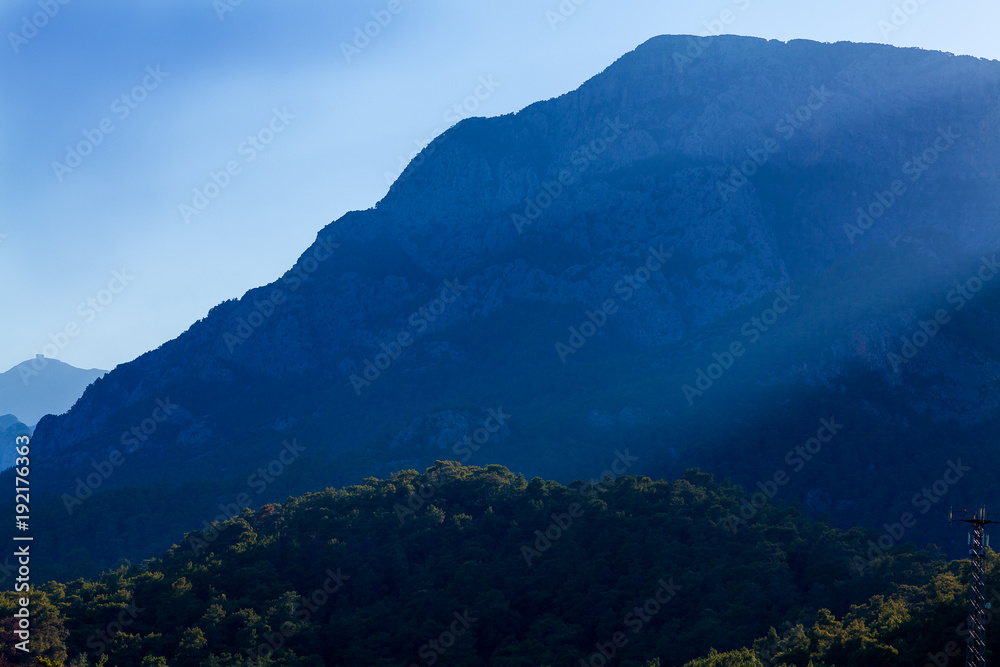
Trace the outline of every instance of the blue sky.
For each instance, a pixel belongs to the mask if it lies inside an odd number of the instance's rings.
[[[42,352],[77,366],[109,369],[177,336],[213,306],[281,275],[314,239],[317,231],[349,210],[370,208],[384,195],[401,162],[460,117],[501,115],[572,90],[644,41],[659,34],[739,34],[786,40],[881,42],[1000,59],[997,3],[932,0],[728,0],[685,2],[634,0],[483,0],[472,2],[423,0],[327,1],[147,0],[133,5],[96,0],[7,0],[0,11],[0,256],[6,320],[0,331],[0,371]],[[343,48],[374,16],[385,23],[363,48],[345,55]],[[461,106],[478,89],[481,98]]]

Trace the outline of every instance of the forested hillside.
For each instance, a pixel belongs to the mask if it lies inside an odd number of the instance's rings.
[[[292,498],[188,535],[160,558],[111,571],[96,579],[47,584],[38,589],[34,646],[58,664],[123,666],[358,665],[552,666],[613,664],[628,667],[683,665],[914,665],[929,651],[944,651],[964,613],[962,567],[933,553],[899,546],[870,560],[870,534],[857,528],[844,533],[777,502],[766,503],[748,522],[733,521],[746,499],[742,490],[693,470],[673,482],[609,473],[602,480],[564,485],[516,475],[502,466],[470,467],[440,461],[423,475],[411,470],[350,487]],[[12,593],[2,603],[13,611]]]

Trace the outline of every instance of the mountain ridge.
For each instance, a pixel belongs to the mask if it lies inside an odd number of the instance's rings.
[[[34,434],[50,476],[46,493],[71,493],[78,474],[107,456],[165,400],[179,406],[101,489],[187,479],[213,482],[240,475],[271,459],[286,437],[308,443],[312,465],[294,467],[284,479],[298,492],[432,462],[449,444],[475,433],[487,409],[501,407],[512,415],[502,436],[485,442],[475,460],[564,480],[596,474],[618,442],[635,441],[643,472],[668,476],[693,463],[749,484],[773,472],[790,440],[806,437],[831,411],[850,425],[838,439],[846,453],[796,479],[788,493],[817,511],[835,510],[846,520],[879,524],[876,509],[859,507],[862,491],[889,504],[937,467],[940,455],[966,452],[995,425],[1000,396],[994,383],[1000,356],[985,331],[998,331],[997,286],[990,282],[914,359],[895,366],[886,355],[947,302],[946,294],[1000,246],[997,179],[1000,150],[1000,62],[890,46],[718,37],[689,52],[689,36],[649,40],[571,92],[499,118],[464,120],[433,141],[373,209],[351,212],[326,226],[290,270],[273,282],[217,306],[179,337],[98,379],[69,414],[41,420]],[[906,476],[896,474],[901,462],[871,445],[882,436],[920,444]],[[738,342],[745,348],[692,402],[684,392]],[[759,327],[780,290],[802,296],[788,312]],[[884,208],[859,235],[844,230],[875,202]],[[883,491],[867,472],[849,486],[835,480],[856,468],[892,478]],[[905,167],[932,151],[935,161],[914,180]],[[646,266],[650,247],[672,253],[655,272]],[[939,453],[930,438],[955,428],[954,445]],[[985,481],[981,476],[955,493],[970,493]],[[558,345],[575,342],[573,354],[560,356]],[[428,424],[441,424],[448,436],[427,432]],[[983,476],[1000,461],[983,458]],[[943,131],[955,141],[935,149]],[[464,287],[445,295],[446,280]]]
[[[24,422],[35,425],[45,414],[61,414],[68,411],[94,380],[107,372],[99,369],[80,369],[55,359],[37,355],[34,359],[23,362],[0,374],[0,411],[17,415]]]

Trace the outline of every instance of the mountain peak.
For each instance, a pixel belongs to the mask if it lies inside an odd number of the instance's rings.
[[[110,460],[127,441],[129,461],[94,496],[155,483],[180,499],[184,483],[244,477],[274,459],[285,441],[305,443],[310,464],[295,464],[267,494],[301,492],[428,463],[461,452],[476,465],[502,463],[529,474],[563,479],[590,478],[607,467],[609,442],[628,442],[643,474],[671,475],[687,463],[728,475],[736,459],[751,482],[774,472],[792,443],[829,415],[867,425],[836,436],[840,457],[795,478],[785,497],[880,526],[872,511],[906,489],[877,487],[886,478],[918,485],[938,472],[929,439],[947,422],[956,456],[976,441],[971,428],[988,429],[1000,405],[997,352],[980,332],[998,331],[997,299],[984,296],[963,308],[912,365],[888,357],[947,302],[944,296],[999,247],[1000,63],[883,45],[667,35],[645,43],[573,91],[502,117],[465,119],[434,140],[408,167],[376,208],[348,213],[322,230],[293,268],[272,283],[218,306],[181,336],[119,367],[91,387],[68,414],[43,420],[35,431],[46,494],[70,491],[90,461]],[[924,443],[920,457],[884,457],[869,439],[887,422],[902,443]],[[505,429],[493,433],[487,415],[502,408]],[[882,474],[861,478],[852,473],[857,460]],[[67,546],[94,537],[64,534]],[[738,448],[751,441],[752,462]]]
[[[9,412],[25,423],[36,424],[45,414],[61,414],[67,411],[83,393],[84,389],[96,379],[108,372],[100,369],[81,369],[56,359],[37,354],[34,359],[27,360],[0,374],[0,412]]]

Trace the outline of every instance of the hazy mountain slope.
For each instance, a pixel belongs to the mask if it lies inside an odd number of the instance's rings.
[[[466,120],[434,141],[372,210],[350,213],[328,226],[285,277],[217,307],[178,338],[97,380],[69,414],[40,422],[35,439],[47,474],[42,491],[80,495],[80,480],[119,450],[125,454],[94,495],[122,485],[162,484],[154,493],[166,505],[180,482],[204,480],[202,511],[154,515],[166,525],[193,525],[247,488],[250,472],[273,461],[294,438],[305,451],[253,502],[446,458],[507,464],[519,471],[563,479],[598,476],[625,443],[639,456],[633,470],[666,475],[694,462],[751,486],[790,466],[795,474],[782,495],[844,520],[879,525],[911,507],[911,498],[959,457],[977,462],[948,500],[980,494],[1000,466],[1000,456],[982,442],[996,427],[1000,280],[991,282],[1000,198],[1000,62],[887,46],[724,37],[703,40],[700,53],[688,36],[652,39],[573,92],[501,118]],[[830,417],[843,426],[819,463],[795,469],[785,454],[810,439]],[[903,347],[938,310],[948,316],[902,364]],[[967,298],[954,290],[979,275],[987,279]],[[80,518],[104,502],[88,499],[74,525],[92,525]],[[938,531],[927,519],[912,536]]]
[[[68,411],[83,393],[85,388],[107,371],[96,369],[80,369],[54,359],[45,358],[39,355],[33,360],[26,361],[0,374],[0,412],[13,414],[28,424],[35,424],[46,414],[60,415]]]
[[[0,417],[0,470],[6,470],[14,465],[16,456],[15,448],[17,445],[16,441],[19,436],[31,436],[31,429],[19,421],[14,415],[4,415]]]

